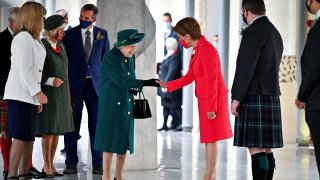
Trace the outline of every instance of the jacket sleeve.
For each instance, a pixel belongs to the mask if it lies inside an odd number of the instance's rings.
[[[313,30],[312,35],[311,32],[309,33],[305,47],[301,61],[301,65],[302,81],[299,90],[298,95],[298,99],[303,102],[308,102],[310,96],[314,90],[315,86],[319,83],[320,79],[320,75],[319,71],[320,67],[320,60],[319,62],[320,52],[319,48],[320,46],[320,28],[318,28]]]
[[[44,63],[42,75],[41,82],[41,86],[53,86],[53,82],[55,77],[51,77],[46,74],[48,65],[48,62],[47,55]]]
[[[220,69],[220,60],[217,51],[210,48],[207,48],[202,51],[204,52],[200,52],[200,61],[202,65],[202,67],[204,71],[205,84],[204,84],[206,92],[206,97],[208,100],[207,108],[208,112],[217,112],[217,108],[218,90],[219,89],[218,84],[218,80]]]
[[[104,45],[105,47],[103,52],[104,54],[105,53],[110,50],[110,44],[108,36],[108,32],[107,31],[103,31],[105,32],[104,37],[105,35],[105,41]],[[102,54],[101,58],[102,57],[105,55],[103,54]]]
[[[102,75],[106,75],[113,83],[121,89],[130,90],[131,88],[135,88],[140,92],[141,92],[143,88],[143,84],[144,80],[132,79],[126,77],[122,75],[123,73],[119,64],[117,61],[116,57],[112,56],[108,53],[107,52],[103,59],[102,66]]]
[[[261,52],[262,44],[261,39],[259,39],[257,34],[254,34],[250,33],[252,34],[247,34],[243,35],[238,54],[234,79],[231,92],[232,94],[232,99],[240,101],[240,102],[244,100],[245,97],[251,83],[259,58]]]
[[[31,96],[35,96],[37,93],[41,91],[40,84],[40,82],[38,82],[39,68],[40,67],[34,67],[34,58],[32,52],[33,52],[32,47],[29,43],[29,42],[34,40],[30,38],[32,37],[31,36],[21,35],[22,36],[17,36],[14,47],[12,50],[12,56],[18,56],[12,59],[18,59],[19,67],[20,67],[23,80]]]
[[[171,81],[167,83],[167,88],[169,92],[171,92],[181,88],[193,82],[194,80],[192,69],[189,66],[189,69],[186,75],[178,79]]]

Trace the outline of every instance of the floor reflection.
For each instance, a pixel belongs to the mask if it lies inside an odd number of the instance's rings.
[[[205,145],[199,143],[199,135],[196,133],[174,132],[162,132],[158,134],[158,147],[159,161],[158,180],[199,180],[203,178],[205,171]],[[274,178],[276,180],[319,180],[318,176],[313,149],[307,148],[298,148],[296,144],[286,144],[284,148],[273,150],[276,158],[276,168]],[[218,180],[243,180],[252,179],[251,170],[251,158],[246,149],[246,148],[233,147],[233,140],[219,141],[219,155],[216,173]]]
[[[124,175],[127,180],[201,180],[205,172],[205,145],[199,142],[199,133],[174,132],[170,131],[168,132],[158,132],[158,158],[159,168],[156,170],[130,171],[126,171]],[[285,144],[284,148],[275,150],[274,152],[276,159],[276,169],[274,179],[277,180],[319,180],[318,176],[313,149],[307,148],[298,149],[296,144]],[[252,179],[251,172],[251,158],[246,149],[242,148],[234,147],[232,143],[232,139],[219,142],[219,154],[218,163],[216,171],[217,176],[217,180],[243,180]],[[82,137],[79,142],[79,153],[80,162],[78,166],[79,172],[77,175],[69,175],[55,179],[74,180],[78,179],[81,180],[97,180],[101,178],[100,176],[92,175],[90,165],[87,167],[87,160],[88,136],[83,128],[82,133]],[[41,145],[41,140],[37,139],[35,143],[33,160],[36,167],[40,170],[43,165]],[[64,154],[60,154],[60,150],[63,146],[63,138],[61,138],[58,147],[58,151],[56,155],[56,166],[60,172],[65,166],[64,161],[65,159]],[[0,170],[3,170],[1,165]],[[2,157],[0,163],[2,164]]]

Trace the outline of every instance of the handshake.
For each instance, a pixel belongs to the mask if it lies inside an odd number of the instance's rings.
[[[166,88],[167,86],[166,82],[161,81],[163,80],[157,79],[151,79],[147,80],[144,80],[143,85],[144,86],[148,86],[159,87]]]

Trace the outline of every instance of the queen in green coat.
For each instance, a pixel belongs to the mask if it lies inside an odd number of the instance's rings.
[[[74,131],[74,126],[72,116],[71,102],[70,95],[68,77],[68,59],[63,44],[59,42],[62,38],[64,34],[63,17],[59,15],[54,15],[47,18],[44,24],[44,38],[41,40],[46,50],[46,57],[42,74],[42,85],[41,89],[48,99],[48,103],[44,105],[42,111],[39,115],[37,123],[36,135],[42,137],[42,147],[44,163],[43,170],[47,175],[47,177],[61,176],[63,174],[58,173],[53,163],[55,153],[60,135],[64,135],[65,133]]]
[[[117,33],[117,41],[114,45],[114,48],[107,52],[104,56],[102,64],[101,85],[99,100],[98,116],[94,148],[99,151],[103,151],[103,179],[110,179],[110,170],[113,153],[117,153],[116,179],[122,180],[122,172],[125,160],[127,150],[130,150],[131,155],[134,151],[134,126],[133,103],[133,95],[138,92],[142,92],[143,86],[150,86],[159,87],[156,79],[142,80],[136,79],[135,72],[135,53],[137,48],[136,44],[142,40],[144,36],[144,33],[138,33],[138,30],[132,29],[126,29]]]

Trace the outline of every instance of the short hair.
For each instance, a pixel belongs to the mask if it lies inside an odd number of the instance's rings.
[[[68,11],[65,9],[60,9],[56,11],[56,15],[57,14],[65,18],[67,15],[68,17]]]
[[[172,21],[172,17],[170,13],[168,12],[164,13],[163,16],[165,16],[169,17],[170,21]]]
[[[44,24],[44,15],[45,17],[47,11],[46,10],[42,4],[36,2],[28,1],[29,2],[24,3],[21,8],[18,15],[15,26],[14,35],[16,35],[20,32],[23,31],[27,31],[33,38],[34,39],[38,39],[43,28]]]
[[[19,15],[20,7],[14,7],[10,9],[9,16],[9,20],[16,20],[17,18],[18,13]]]
[[[197,40],[202,36],[201,31],[200,25],[199,24],[197,20],[192,17],[187,17],[179,21],[173,29],[174,29],[174,31],[183,36],[186,36],[184,35],[189,34],[193,40]]]
[[[254,14],[260,15],[264,15],[266,12],[265,4],[263,0],[243,0],[242,3],[242,8],[247,10],[253,13]]]
[[[87,4],[85,5],[81,8],[81,12],[84,11],[93,11],[93,18],[97,18],[95,17],[97,16],[99,11],[98,10],[98,9],[95,5],[91,4]]]
[[[165,45],[168,50],[176,50],[178,47],[178,43],[176,39],[177,38],[170,37],[166,39]]]

